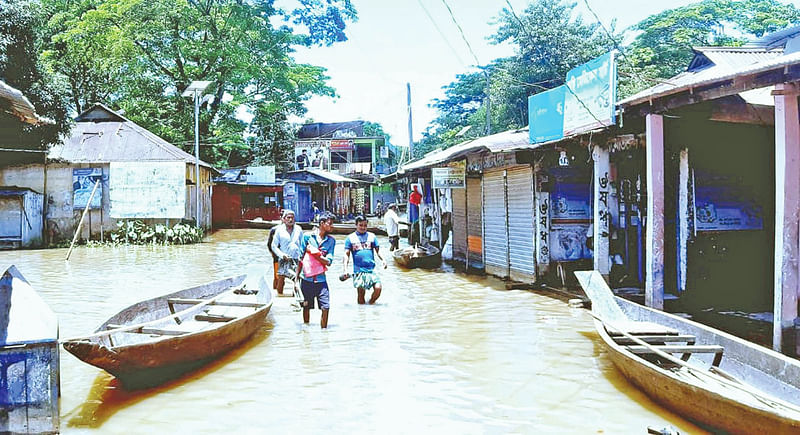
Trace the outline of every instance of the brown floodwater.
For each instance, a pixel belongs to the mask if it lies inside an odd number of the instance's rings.
[[[612,366],[586,312],[549,295],[522,290],[506,290],[500,280],[456,272],[447,266],[435,271],[401,270],[391,263],[381,274],[385,290],[377,306],[359,306],[351,283],[336,279],[341,267],[342,237],[337,235],[336,261],[330,273],[331,305],[329,329],[320,330],[318,309],[307,326],[291,305],[293,298],[277,298],[263,328],[245,345],[204,368],[156,388],[131,392],[120,389],[113,377],[61,351],[61,430],[65,433],[261,433],[364,432],[401,433],[445,431],[456,433],[646,433],[648,425],[660,429],[670,424],[682,433],[698,433],[702,430],[649,400]],[[64,261],[66,249],[0,252],[0,264],[15,264],[59,316],[61,338],[90,333],[109,316],[137,301],[246,271],[252,263],[268,264],[264,230],[225,230],[214,233],[204,244],[169,247],[77,247],[68,262]]]

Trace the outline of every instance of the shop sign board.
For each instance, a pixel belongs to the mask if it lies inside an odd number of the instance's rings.
[[[180,161],[176,162],[111,162],[109,181],[110,214],[112,218],[184,218],[186,214],[186,163]]]
[[[592,60],[569,71],[566,77],[566,89],[564,101],[564,135],[571,135],[615,124],[615,113],[617,74],[614,52],[613,51]]]
[[[566,89],[564,85],[529,96],[528,100],[529,110],[529,125],[530,143],[541,143],[561,139],[564,133],[564,101]]]
[[[432,168],[432,187],[436,189],[461,188],[465,188],[466,181],[465,174],[465,166],[455,167]]]

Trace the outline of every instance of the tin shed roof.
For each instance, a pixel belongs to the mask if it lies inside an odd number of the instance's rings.
[[[659,84],[619,101],[617,105],[628,106],[643,102],[649,99],[673,94],[690,88],[721,81],[735,76],[739,74],[755,72],[761,69],[768,69],[782,62],[790,61],[783,54],[782,50],[767,50],[761,47],[699,47],[694,49],[695,56],[686,71]]]
[[[70,137],[63,142],[52,147],[49,155],[50,159],[79,163],[101,163],[131,161],[183,161],[187,163],[195,163],[195,157],[175,146],[102,104],[96,103],[93,107],[85,111],[78,116]],[[200,165],[211,168],[208,163],[200,161]]]
[[[0,110],[18,118],[21,121],[30,124],[38,124],[51,122],[43,118],[40,118],[36,113],[34,107],[22,92],[0,80]]]

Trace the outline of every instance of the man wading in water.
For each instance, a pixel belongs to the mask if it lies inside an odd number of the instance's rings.
[[[272,252],[279,258],[279,265],[277,281],[277,291],[278,295],[283,295],[284,286],[286,277],[296,281],[294,273],[302,252],[299,246],[299,242],[303,235],[300,226],[295,224],[295,215],[293,210],[285,209],[282,218],[283,223],[277,227],[271,246]]]
[[[375,265],[375,254],[380,259],[385,270],[387,266],[386,261],[381,257],[377,240],[374,234],[367,231],[367,220],[364,216],[356,216],[356,231],[350,234],[345,241],[345,255],[343,265],[343,277],[347,278],[347,269],[350,259],[350,253],[353,252],[353,267],[354,271],[353,284],[357,289],[357,304],[365,304],[365,290],[374,289],[368,303],[373,305],[380,296],[382,289],[380,278],[374,271]]]
[[[315,300],[322,311],[321,318],[321,328],[327,328],[329,309],[329,291],[325,274],[327,267],[331,265],[334,257],[335,239],[329,234],[332,228],[333,216],[325,212],[320,216],[318,229],[303,234],[300,243],[300,252],[304,254],[297,268],[297,275],[300,279],[296,280],[295,285],[302,292],[303,298],[302,306],[304,323],[310,323],[310,310],[315,306]]]

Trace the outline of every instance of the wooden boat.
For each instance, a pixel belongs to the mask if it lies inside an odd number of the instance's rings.
[[[342,222],[338,223],[335,223],[332,225],[331,234],[337,234],[348,235],[352,233],[356,230],[356,226],[354,222]],[[386,230],[378,226],[373,226],[371,225],[367,227],[367,231],[373,233],[377,235],[386,235]]]
[[[685,417],[710,428],[735,433],[800,433],[800,361],[715,329],[674,315],[639,305],[613,295],[598,271],[575,272],[581,285],[591,300],[595,326],[607,349],[612,362],[628,379],[654,400]]]
[[[396,250],[392,252],[395,263],[406,268],[437,268],[441,263],[441,254],[439,249],[434,246],[428,245],[423,246],[409,247]]]
[[[107,320],[92,335],[64,340],[63,347],[82,361],[103,369],[116,377],[128,388],[140,388],[154,385],[198,367],[227,352],[245,341],[261,327],[272,305],[272,292],[261,273],[228,278],[136,303],[124,309]]]

